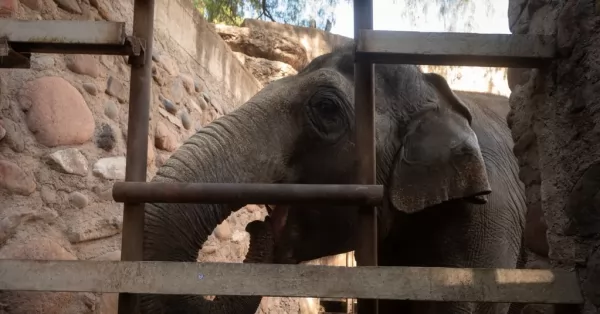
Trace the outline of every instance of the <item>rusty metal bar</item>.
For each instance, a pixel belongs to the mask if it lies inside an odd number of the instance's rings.
[[[375,184],[376,179],[375,150],[374,105],[374,65],[372,61],[358,60],[355,54],[355,71],[354,75],[355,93],[355,135],[358,165],[358,184]],[[363,206],[359,212],[359,222],[357,226],[358,241],[355,253],[358,266],[377,266],[377,242],[378,238],[377,225],[377,213],[375,208],[371,206]],[[357,47],[360,46],[360,32],[364,29],[373,29],[373,0],[354,0],[354,36]],[[374,299],[357,299],[358,314],[378,314],[378,301]]]
[[[80,54],[103,55],[131,55],[131,47],[126,44],[118,45],[102,44],[80,44],[58,43],[24,43],[14,42],[10,44],[13,50],[22,53],[35,53],[58,54]]]
[[[133,28],[133,36],[142,40],[145,46],[137,56],[129,56],[129,62],[131,66],[131,72],[129,102],[127,147],[125,181],[146,182],[149,120],[152,78],[151,74],[154,19],[154,0],[135,0],[134,5]],[[144,203],[124,203],[121,255],[121,261],[128,261],[143,260]],[[138,303],[138,298],[132,294],[123,293],[119,294],[118,309],[118,314],[135,314],[139,312]]]
[[[429,301],[513,302],[520,303],[581,304],[583,300],[576,271],[554,269],[502,269],[423,267],[343,267],[313,265],[219,263],[131,261],[0,260],[0,290],[25,291],[53,291],[113,293],[118,292],[161,294],[166,295],[245,295],[305,297],[354,298]]]
[[[558,56],[555,36],[531,34],[482,34],[468,33],[391,31],[363,29],[359,32],[357,52],[357,60],[377,63],[398,64],[441,65],[450,65],[496,67],[518,67],[531,68],[545,66]]]
[[[238,204],[287,204],[291,203],[304,204],[352,205],[357,206],[362,205],[373,206],[380,205],[383,198],[384,190],[382,185],[343,185],[311,184],[277,184],[223,183],[174,183],[152,182],[116,182],[113,187],[113,199],[118,202],[144,203],[186,203],[209,204],[225,203]]]

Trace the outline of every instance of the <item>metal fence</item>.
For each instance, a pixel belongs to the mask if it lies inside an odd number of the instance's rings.
[[[151,77],[151,63],[154,11],[154,0],[134,0],[133,35],[125,35],[125,23],[117,22],[0,20],[0,67],[28,68],[30,53],[63,53],[128,55],[131,72],[125,182],[114,183],[113,200],[125,203],[122,239],[122,261],[84,261],[0,260],[0,290],[98,292],[119,293],[119,313],[135,313],[138,293],[169,294],[239,295],[358,298],[358,313],[377,313],[377,299],[578,304],[583,302],[576,273],[562,270],[428,268],[420,267],[377,267],[377,229],[375,207],[382,203],[383,187],[375,182],[374,63],[525,67],[542,67],[556,56],[555,40],[552,36],[448,33],[426,33],[373,30],[373,1],[354,1],[356,51],[355,78],[356,141],[360,178],[356,185],[234,184],[221,183],[201,184],[146,183],[146,171]],[[264,203],[269,204],[303,202],[360,205],[359,246],[355,249],[359,267],[210,263],[156,262],[142,262],[144,211],[144,202],[239,203]]]

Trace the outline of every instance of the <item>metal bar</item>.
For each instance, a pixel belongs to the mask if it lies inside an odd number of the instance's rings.
[[[452,65],[494,67],[522,67],[527,68],[540,67],[546,65],[558,56],[555,36],[541,35],[456,33],[448,32],[418,32],[373,30],[364,28],[359,31],[357,53],[359,60],[377,63],[439,65]]]
[[[128,48],[126,44],[125,22],[95,21],[55,20],[45,20],[35,21],[8,19],[0,19],[0,38],[5,38],[14,51],[22,53],[75,53],[98,54],[128,54]]]
[[[154,18],[154,0],[135,0],[134,5],[133,28],[133,35],[142,40],[145,44],[140,54],[136,56],[129,56],[129,61],[131,68],[129,103],[127,147],[125,180],[146,182],[149,118],[152,77],[151,77]],[[125,203],[124,208],[121,253],[121,261],[143,260],[144,203]],[[138,305],[138,298],[131,294],[119,294],[118,313],[123,314],[134,314],[139,312]]]
[[[374,64],[367,60],[361,60],[355,59],[355,71],[354,75],[355,93],[355,111],[356,145],[358,165],[358,184],[375,184],[375,139],[374,116]],[[358,240],[356,251],[357,262],[358,266],[377,266],[377,243],[377,213],[375,208],[371,206],[365,206],[359,210],[359,223],[357,224]],[[357,40],[357,47],[361,45],[360,40],[360,30],[365,29],[373,29],[373,0],[354,0],[354,33]],[[378,314],[378,300],[372,300],[358,299],[357,304],[359,314]]]
[[[27,69],[31,68],[31,63],[30,54],[23,54],[16,52],[11,49],[9,49],[6,56],[0,56],[0,68]]]
[[[292,203],[346,205],[367,205],[371,206],[380,205],[383,198],[384,190],[382,185],[338,185],[316,184],[251,184],[221,183],[184,183],[140,182],[116,182],[113,187],[113,197],[116,202],[173,203],[187,203],[210,204],[222,203],[243,204],[287,204]]]
[[[86,292],[111,293],[120,292],[161,294],[230,295],[247,295],[305,297],[326,297],[339,298],[350,297],[407,300],[538,303],[554,303],[579,304],[583,302],[576,273],[564,270],[536,269],[493,269],[402,267],[357,267],[353,268],[313,265],[172,262],[66,261],[30,260],[0,260],[0,290]]]
[[[13,42],[12,41],[11,46],[15,51],[22,53],[35,53],[58,54],[81,54],[104,55],[127,55],[131,54],[131,48],[125,44],[118,45],[106,44],[86,44],[64,43],[35,43]]]

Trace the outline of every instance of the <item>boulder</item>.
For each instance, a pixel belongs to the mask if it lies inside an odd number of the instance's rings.
[[[297,70],[302,69],[308,62],[308,56],[305,48],[301,43],[290,39],[283,34],[271,31],[267,29],[251,29],[244,27],[238,27],[220,24],[216,24],[215,29],[221,37],[230,47],[234,51],[243,53],[249,56],[287,63]]]

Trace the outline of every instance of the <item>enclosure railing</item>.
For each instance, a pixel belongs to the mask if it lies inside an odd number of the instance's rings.
[[[262,295],[269,296],[358,298],[359,313],[377,313],[377,299],[575,304],[583,303],[576,272],[562,270],[436,268],[414,267],[377,267],[377,222],[375,207],[382,204],[383,187],[375,182],[374,63],[390,63],[514,67],[543,67],[556,57],[555,37],[538,35],[523,35],[373,31],[373,1],[354,1],[356,51],[355,58],[355,86],[356,140],[360,179],[356,185],[242,184],[216,183],[146,183],[147,138],[148,134],[154,11],[154,0],[134,0],[133,35],[125,35],[125,23],[101,21],[20,21],[12,19],[0,19],[0,66],[4,68],[29,68],[31,53],[47,53],[128,55],[131,68],[128,132],[125,182],[114,183],[113,200],[125,203],[124,208],[121,261],[0,260],[0,290],[98,292],[119,293],[119,314],[138,313],[136,294]],[[360,207],[359,244],[356,250],[357,267],[212,263],[157,262],[142,261],[144,209],[145,202],[177,203],[262,203],[271,204],[300,202],[307,203],[352,204]]]

